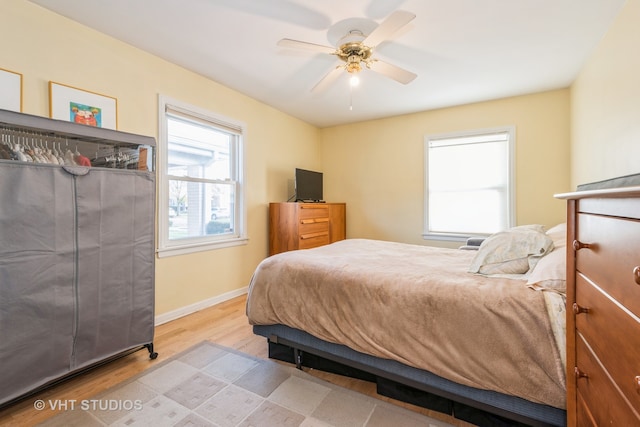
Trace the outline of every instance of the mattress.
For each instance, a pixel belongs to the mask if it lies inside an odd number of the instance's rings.
[[[314,249],[282,253],[266,259],[258,266],[250,284],[247,308],[248,321],[254,325],[282,325],[302,331],[324,341],[345,346],[358,352],[429,372],[455,383],[481,390],[487,390],[560,409],[565,407],[566,390],[564,365],[543,292],[531,290],[522,279],[484,276],[467,272],[475,252],[361,239],[351,239]]]

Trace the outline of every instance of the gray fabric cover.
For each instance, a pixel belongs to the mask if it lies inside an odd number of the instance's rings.
[[[54,165],[0,161],[0,379],[0,405],[62,376],[124,351],[153,341],[154,323],[154,228],[155,176],[150,172],[100,169],[79,170],[77,174]]]
[[[584,191],[604,189],[624,187],[635,186],[640,186],[640,174],[633,174],[631,175],[621,176],[601,181],[583,184],[577,186],[577,191]]]

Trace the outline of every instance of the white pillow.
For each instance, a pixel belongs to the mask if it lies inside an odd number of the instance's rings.
[[[566,245],[566,223],[562,223],[550,228],[546,233],[548,236],[552,238],[554,244],[554,248],[565,247]]]
[[[493,234],[483,241],[469,268],[469,272],[484,274],[524,274],[533,268],[541,258],[553,249],[553,240],[545,233],[543,225],[527,225],[510,228],[511,229]]]
[[[533,289],[538,290],[549,290],[565,294],[566,292],[566,252],[565,248],[558,248],[542,258],[535,267],[528,278],[527,285]]]

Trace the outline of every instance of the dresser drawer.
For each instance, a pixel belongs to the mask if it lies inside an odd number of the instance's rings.
[[[300,236],[298,247],[300,249],[308,249],[320,246],[330,244],[329,233],[327,229],[327,231],[317,232],[312,233],[302,234]]]
[[[635,414],[631,407],[627,404],[614,385],[600,366],[597,359],[590,350],[581,335],[577,333],[576,346],[576,364],[580,372],[586,374],[588,377],[577,377],[572,380],[577,382],[577,396],[578,402],[583,403],[590,415],[597,426],[635,426],[640,425],[640,419]],[[581,416],[587,416],[584,412]]]
[[[578,220],[577,241],[590,246],[576,251],[576,264],[577,270],[583,273],[613,297],[634,313],[640,317],[640,284],[635,282],[640,280],[640,221],[611,217],[585,214],[578,214]]]
[[[316,219],[312,219],[302,220],[298,227],[298,231],[301,236],[305,234],[314,233],[324,231],[329,232],[329,222],[328,218],[320,218]]]
[[[299,211],[298,215],[300,220],[314,218],[329,218],[329,205],[320,203],[321,204],[301,204],[299,207]]]
[[[636,377],[640,376],[640,358],[638,354],[640,347],[640,320],[626,312],[582,277],[578,275],[576,285],[576,303],[579,307],[587,308],[588,312],[576,314],[576,326],[579,333],[586,339],[606,370],[634,408],[640,413],[640,390],[637,385]]]
[[[592,415],[590,410],[582,398],[582,396],[578,396],[576,408],[576,425],[582,427],[598,427]]]
[[[579,211],[585,213],[599,214],[603,215],[628,218],[640,219],[640,196],[623,198],[613,197],[606,197],[586,198],[579,201]]]

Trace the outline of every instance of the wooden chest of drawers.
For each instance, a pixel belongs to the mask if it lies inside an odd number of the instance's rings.
[[[342,203],[270,203],[269,208],[269,255],[292,250],[313,248],[335,242],[346,238],[346,205]]]
[[[567,414],[569,426],[623,426],[640,425],[640,187],[629,187],[620,189],[587,191],[558,195],[568,201],[567,306]]]

